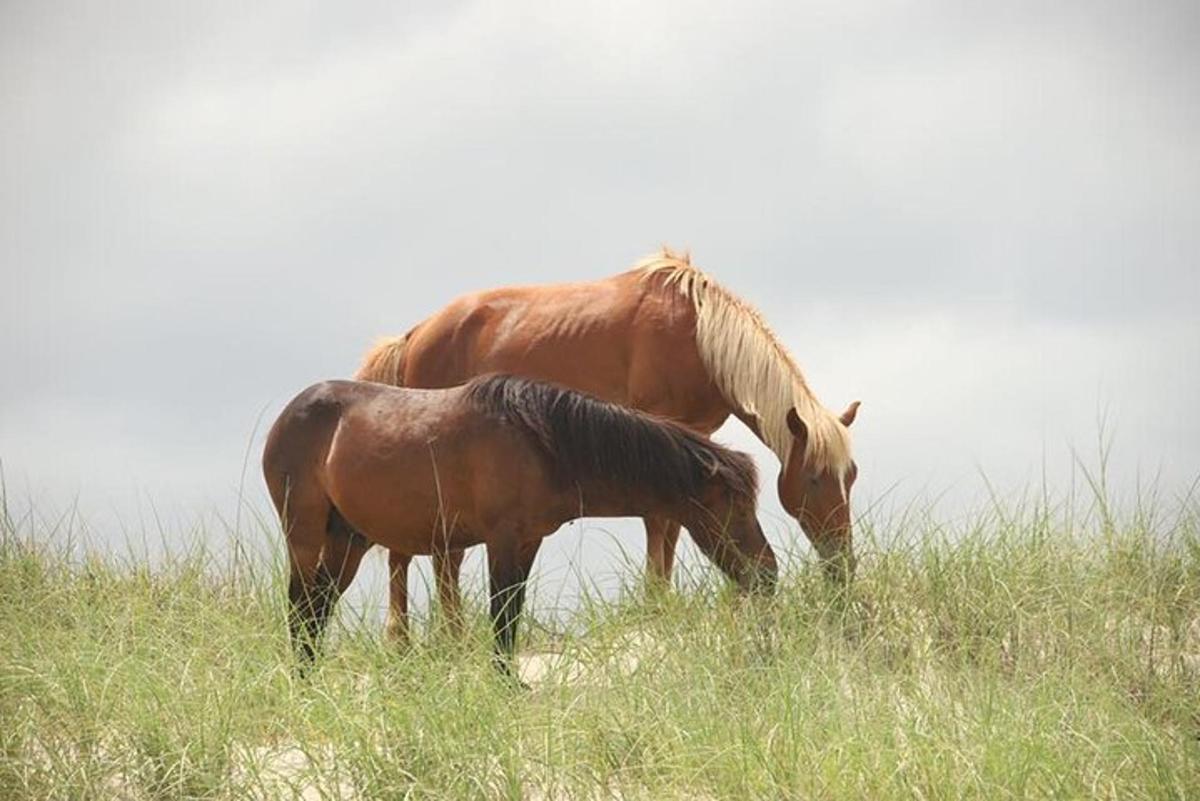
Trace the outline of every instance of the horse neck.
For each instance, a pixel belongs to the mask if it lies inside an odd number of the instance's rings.
[[[705,529],[723,530],[740,525],[745,515],[745,510],[730,502],[724,493],[717,493],[714,500],[710,499],[706,504],[694,499],[689,499],[675,509],[671,517],[679,522],[690,531],[699,531]]]
[[[618,517],[655,515],[662,511],[663,502],[640,488],[598,479],[577,479],[566,493],[568,502],[574,513],[582,512],[583,515],[599,517]]]
[[[568,493],[574,509],[580,509],[588,516],[604,517],[649,516],[666,518],[679,521],[686,526],[691,522],[696,525],[723,519],[733,513],[727,500],[722,500],[709,504],[710,509],[693,498],[675,499],[663,499],[639,487],[605,479],[579,480]],[[723,499],[727,494],[722,491],[705,493],[710,496]]]

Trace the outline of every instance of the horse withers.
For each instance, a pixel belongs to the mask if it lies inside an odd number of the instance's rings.
[[[773,592],[778,565],[756,519],[756,471],[750,457],[717,444],[679,425],[554,385],[508,376],[486,376],[459,387],[435,390],[397,388],[366,382],[326,381],[303,390],[283,411],[269,433],[263,457],[264,475],[285,534],[290,565],[289,630],[299,658],[311,660],[336,600],[353,579],[364,554],[375,544],[404,556],[446,554],[478,544],[486,544],[496,664],[509,676],[526,580],[542,540],[574,518],[661,515],[686,524],[701,551],[745,592]],[[393,596],[392,619],[406,617],[406,599]]]

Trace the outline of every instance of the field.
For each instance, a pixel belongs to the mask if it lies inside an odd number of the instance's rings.
[[[0,552],[0,799],[320,798],[794,798],[798,799],[975,798],[1200,798],[1200,510],[1187,498],[1133,503],[1123,513],[1096,499],[1082,513],[1043,500],[996,505],[951,526],[919,510],[859,524],[860,576],[848,594],[830,590],[814,564],[788,572],[773,604],[737,599],[711,572],[684,578],[679,592],[645,592],[633,575],[619,601],[585,603],[567,624],[539,620],[522,628],[523,673],[533,688],[523,692],[500,683],[487,665],[487,626],[477,599],[471,642],[456,645],[434,630],[403,654],[382,641],[376,621],[342,621],[312,676],[295,677],[285,635],[280,562],[215,557],[196,543],[159,562],[85,554],[71,536],[31,515],[4,514]],[[256,522],[245,536],[265,540],[278,536]]]

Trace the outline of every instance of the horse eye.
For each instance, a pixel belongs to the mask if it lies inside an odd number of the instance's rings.
[[[809,477],[810,486],[815,487],[819,484],[819,476],[814,475]]]

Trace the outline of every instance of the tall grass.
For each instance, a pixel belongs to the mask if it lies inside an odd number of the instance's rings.
[[[434,633],[398,654],[369,620],[342,622],[312,675],[296,678],[285,639],[282,573],[277,563],[213,556],[198,544],[158,563],[83,554],[30,517],[0,521],[0,798],[924,798],[1200,798],[1200,519],[1194,499],[1140,501],[1124,514],[1108,502],[1083,515],[1045,501],[999,504],[951,528],[923,510],[859,524],[860,575],[849,593],[831,591],[814,565],[787,574],[773,604],[739,600],[710,571],[683,577],[679,592],[643,593],[633,578],[618,602],[585,601],[567,624],[545,620],[524,627],[523,651],[548,654],[530,692],[518,692],[497,680],[489,666],[486,620],[477,607],[470,641],[457,645]]]

